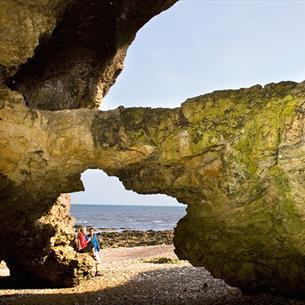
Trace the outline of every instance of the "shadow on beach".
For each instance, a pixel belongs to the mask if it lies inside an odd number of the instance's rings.
[[[14,286],[15,283],[7,277],[0,278],[0,284],[2,289],[13,289],[0,297],[0,304],[11,305],[52,305],[56,304],[65,305],[93,305],[97,304],[112,305],[144,305],[148,304],[155,305],[195,304],[216,305],[230,305],[234,304],[241,305],[270,305],[274,304],[283,305],[291,304],[298,305],[304,305],[305,302],[267,294],[261,294],[249,296],[243,295],[239,289],[230,287],[221,280],[215,279],[203,268],[195,268],[191,266],[184,266],[180,267],[165,268],[152,271],[139,273],[126,283],[113,287],[105,287],[105,279],[101,277],[86,282],[86,287],[77,287],[65,289],[55,289],[23,290],[21,286]]]
[[[30,280],[23,279],[23,280],[12,278],[14,277],[8,276],[0,276],[0,298],[4,296],[1,296],[1,290],[5,290],[9,289],[14,290],[35,289],[46,289],[51,287],[47,284],[43,282],[34,282]]]

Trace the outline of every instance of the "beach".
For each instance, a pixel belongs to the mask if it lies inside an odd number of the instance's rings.
[[[239,289],[228,286],[224,281],[213,278],[205,268],[195,268],[186,261],[179,261],[174,252],[174,247],[170,245],[109,248],[101,249],[103,275],[89,280],[76,287],[60,289],[28,289],[10,287],[8,279],[8,269],[2,264],[0,270],[0,304],[11,305],[95,305],[99,304],[108,305],[153,305],[160,304],[164,305],[185,304],[216,304],[220,305],[239,304],[256,305],[263,304],[267,305],[282,304],[304,305],[304,302],[266,294],[247,296],[243,295]]]

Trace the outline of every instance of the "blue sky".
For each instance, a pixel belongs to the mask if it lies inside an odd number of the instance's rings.
[[[155,17],[141,29],[128,51],[124,69],[102,104],[101,110],[113,109],[121,105],[128,107],[138,106],[161,107],[178,107],[186,98],[221,89],[247,87],[257,84],[264,84],[286,80],[301,81],[305,79],[305,20],[304,16],[305,1],[282,0],[250,1],[231,1],[181,0],[170,9]],[[87,191],[72,194],[72,203],[154,204],[177,204],[174,199],[163,195],[139,195],[130,191],[126,191],[117,178],[109,177],[101,171],[88,170],[81,176]]]

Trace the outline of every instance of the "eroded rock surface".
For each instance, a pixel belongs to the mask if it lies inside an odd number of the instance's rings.
[[[5,244],[0,250],[0,260],[4,259],[8,263],[13,277],[31,279],[40,284],[46,281],[48,285],[65,286],[74,285],[89,275],[94,261],[88,256],[77,254],[74,249],[73,222],[69,216],[67,196],[60,193],[83,189],[79,174],[85,169],[95,165],[96,152],[92,148],[94,142],[91,133],[91,125],[96,115],[87,110],[76,112],[63,111],[59,112],[37,111],[32,109],[53,110],[79,108],[96,108],[122,69],[125,55],[128,47],[135,37],[137,31],[150,19],[176,2],[175,0],[89,0],[0,0],[0,135],[0,222],[3,228]],[[100,154],[102,167],[120,157],[122,164],[129,164],[144,154],[136,151],[132,153],[123,153],[118,157],[108,159],[112,153],[108,152]],[[79,160],[88,158],[85,163]]]
[[[4,9],[0,17],[0,22],[4,24],[3,33],[4,38],[3,48],[5,53],[0,63],[9,71],[32,56],[7,82],[10,87],[16,89],[23,94],[28,105],[33,108],[56,110],[78,108],[96,108],[123,68],[123,63],[128,47],[135,37],[137,31],[150,19],[176,2],[176,0],[93,0],[88,1],[78,0],[41,0],[37,3],[31,0],[22,2],[15,0],[11,1],[1,0]],[[15,39],[12,45],[11,36]],[[35,55],[32,57],[35,46]]]
[[[122,108],[107,112],[86,109],[58,111],[54,112],[29,109],[17,93],[7,92],[15,96],[15,103],[4,103],[0,113],[1,151],[3,156],[0,164],[1,172],[13,189],[18,190],[18,194],[8,192],[5,197],[18,202],[21,210],[24,204],[19,198],[20,190],[29,198],[30,207],[38,212],[61,193],[81,190],[80,173],[88,168],[101,168],[109,174],[118,176],[127,188],[144,194],[163,193],[176,197],[180,202],[188,204],[187,215],[179,222],[174,239],[177,255],[183,259],[187,259],[196,266],[205,266],[212,274],[246,290],[260,290],[269,289],[282,293],[304,293],[305,256],[304,236],[305,232],[304,185],[304,118],[305,83],[286,82],[237,90],[220,91],[190,99],[176,109]],[[2,221],[10,219],[10,211]]]
[[[78,0],[32,1],[0,0],[1,41],[0,60],[0,218],[5,246],[0,248],[0,259],[7,262],[13,276],[38,279],[56,285],[71,286],[88,276],[93,262],[89,256],[80,256],[73,248],[73,223],[68,213],[69,199],[64,193],[83,190],[79,174],[89,168],[99,168],[120,178],[126,187],[143,194],[162,193],[176,197],[180,202],[188,204],[187,215],[179,223],[175,231],[174,240],[178,257],[189,260],[194,266],[205,266],[213,275],[224,279],[230,284],[252,291],[268,289],[280,293],[304,294],[305,289],[304,158],[305,83],[288,82],[237,90],[220,91],[190,99],[176,109],[122,108],[107,112],[78,108],[94,108],[113,82],[121,69],[126,50],[140,27],[153,16],[173,4],[171,0],[92,1],[86,2]]]

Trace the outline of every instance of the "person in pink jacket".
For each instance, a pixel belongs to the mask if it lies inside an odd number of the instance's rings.
[[[94,232],[93,228],[90,229],[90,233],[87,237],[86,234],[86,230],[84,227],[80,227],[78,231],[77,239],[78,243],[78,252],[81,253],[89,253],[94,259],[96,263],[95,264],[95,271],[93,275],[97,276],[101,276],[102,275],[99,269],[100,264],[101,262],[99,252],[100,251],[96,252],[95,250],[95,246],[94,242],[97,243],[99,242],[94,234],[93,236]]]
[[[93,243],[90,241],[86,239],[86,232],[84,227],[80,227],[78,233],[78,252],[81,253],[86,253],[91,252],[94,247]]]

